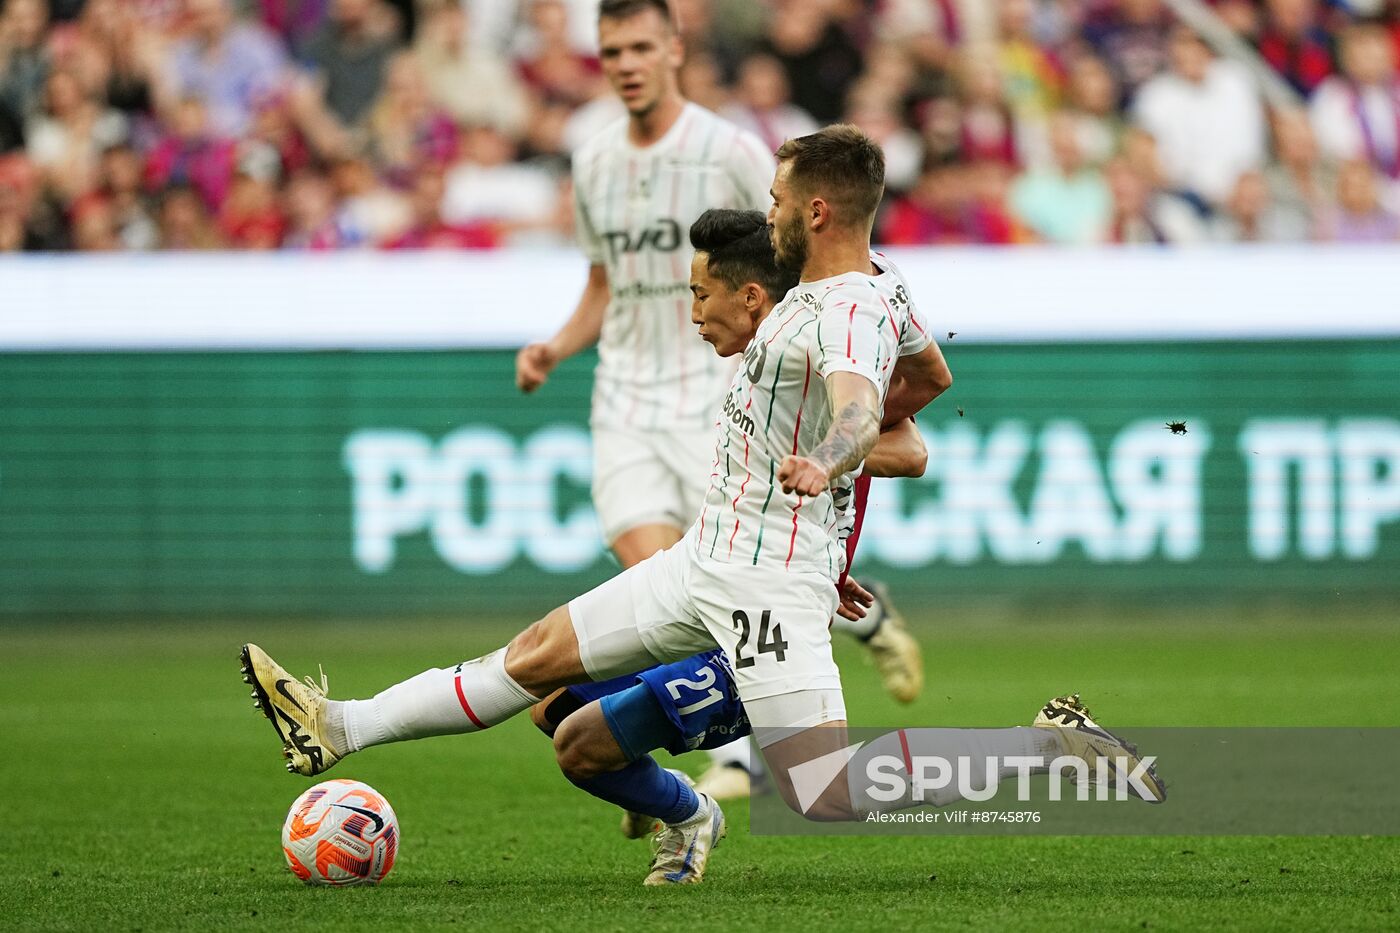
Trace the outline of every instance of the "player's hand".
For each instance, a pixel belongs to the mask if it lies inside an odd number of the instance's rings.
[[[547,343],[535,343],[522,348],[517,355],[516,364],[516,380],[519,390],[528,393],[533,392],[547,381],[548,377],[558,362],[557,355]]]
[[[839,591],[840,603],[837,612],[842,617],[851,621],[857,621],[865,617],[870,606],[872,606],[875,598],[873,594],[862,586],[852,577],[848,575]]]
[[[805,457],[789,455],[780,464],[777,476],[785,493],[796,492],[801,495],[809,497],[815,496],[827,489],[830,483],[829,469],[818,461]]]

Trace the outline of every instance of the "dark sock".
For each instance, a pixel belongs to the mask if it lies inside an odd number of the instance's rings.
[[[667,823],[679,823],[695,815],[699,808],[699,798],[687,784],[659,765],[650,755],[645,755],[622,769],[581,780],[569,779],[577,786],[598,798],[621,807],[625,810],[639,812]]]

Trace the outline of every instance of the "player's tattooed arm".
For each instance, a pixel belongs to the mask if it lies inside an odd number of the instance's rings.
[[[828,487],[832,479],[856,468],[874,448],[879,436],[879,399],[875,385],[863,376],[845,372],[836,372],[827,377],[827,389],[835,411],[831,426],[818,446],[806,456],[787,456],[777,472],[784,491],[809,496],[816,495]]]

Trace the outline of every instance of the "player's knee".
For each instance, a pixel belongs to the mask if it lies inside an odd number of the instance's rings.
[[[817,822],[845,822],[859,819],[851,805],[848,794],[842,793],[828,792],[804,807],[790,786],[779,786],[780,797],[791,810],[810,821]]]
[[[512,640],[508,649],[505,663],[506,673],[522,688],[537,695],[552,689],[580,680],[582,668],[566,608],[561,607],[528,627]]]
[[[562,773],[572,781],[587,780],[612,769],[612,764],[598,749],[592,733],[582,721],[582,717],[568,717],[554,731],[554,745],[556,760]]]

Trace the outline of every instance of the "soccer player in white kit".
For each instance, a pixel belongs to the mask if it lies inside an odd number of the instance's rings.
[[[713,427],[736,364],[718,357],[696,334],[690,320],[688,228],[709,207],[768,210],[775,160],[760,140],[681,96],[676,79],[683,52],[667,0],[602,0],[598,31],[603,69],[629,112],[577,151],[573,166],[577,238],[590,263],[588,283],[572,316],[551,340],[523,347],[517,358],[517,384],[527,393],[541,386],[558,363],[596,343],[599,355],[590,416],[595,458],[592,497],[603,535],[625,569],[676,543],[699,513],[714,461]],[[861,638],[870,649],[889,691],[904,702],[912,702],[922,686],[920,649],[884,599],[862,620],[839,620],[836,625]],[[751,769],[747,742],[711,751],[715,765],[699,784],[719,798],[747,795]]]
[[[951,377],[896,268],[869,251],[869,234],[883,187],[883,153],[856,127],[836,125],[780,148],[771,218],[777,257],[802,268],[801,282],[782,303],[764,314],[727,394],[715,444],[724,470],[711,481],[701,516],[681,540],[543,617],[498,651],[451,667],[427,670],[366,700],[330,701],[322,686],[300,683],[255,644],[242,651],[245,676],[282,742],[289,769],[308,776],[322,773],[351,752],[390,742],[480,731],[533,707],[562,686],[611,678],[720,646],[731,664],[735,685],[783,801],[812,820],[861,818],[850,784],[840,779],[799,797],[793,770],[845,748],[845,707],[828,626],[838,604],[835,584],[845,558],[842,535],[851,518],[850,489],[876,439],[882,419],[912,416],[951,383]],[[666,823],[650,883],[695,883],[725,830],[723,811],[708,795],[698,793],[684,816]],[[1082,758],[1127,748],[1111,734],[1086,728],[1088,717],[1073,709],[1075,728],[1014,730],[998,741],[1014,754],[1068,750]],[[1044,725],[1065,712],[1052,701]]]

